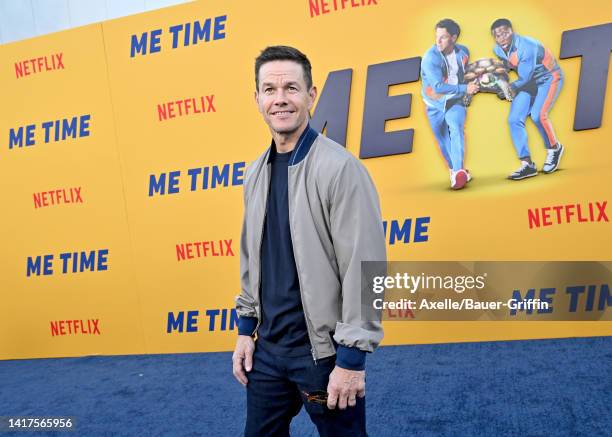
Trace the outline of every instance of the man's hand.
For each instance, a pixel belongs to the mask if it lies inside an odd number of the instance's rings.
[[[468,95],[472,95],[476,94],[479,90],[479,86],[476,81],[474,81],[467,84],[467,93]]]
[[[235,377],[243,386],[247,386],[248,380],[245,371],[250,373],[253,363],[253,355],[255,348],[255,343],[252,337],[244,335],[239,335],[237,341],[235,349],[232,357],[233,367],[233,374]]]
[[[330,375],[327,390],[328,394],[327,405],[328,409],[335,409],[336,405],[342,410],[349,406],[356,406],[356,396],[365,397],[365,370],[359,371],[349,370],[336,366]]]

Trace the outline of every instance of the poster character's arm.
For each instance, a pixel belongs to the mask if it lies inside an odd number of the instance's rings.
[[[467,84],[462,84],[452,85],[445,82],[443,77],[442,68],[433,61],[432,56],[426,56],[422,63],[422,68],[426,77],[428,77],[430,83],[433,90],[436,94],[466,94],[467,90]]]
[[[515,94],[525,87],[532,80],[535,70],[537,54],[537,46],[528,46],[519,56],[519,60],[517,68],[518,79],[510,84],[513,94]]]

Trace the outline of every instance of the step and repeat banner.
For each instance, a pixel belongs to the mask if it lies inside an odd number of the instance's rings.
[[[427,318],[408,308],[385,308],[385,344],[401,344],[612,335],[610,281],[612,256],[610,110],[605,91],[608,83],[612,9],[607,1],[588,1],[577,9],[571,2],[519,0],[499,7],[477,1],[418,3],[384,0],[310,0],[251,2],[199,1],[0,46],[1,119],[0,180],[4,200],[0,222],[0,359],[115,354],[190,352],[232,350],[237,332],[234,298],[239,292],[239,243],[242,218],[242,190],[246,167],[269,146],[270,134],[255,104],[254,59],[265,46],[280,44],[295,46],[309,57],[319,95],[313,114],[313,126],[347,147],[367,167],[380,193],[389,261],[457,261],[472,274],[483,261],[498,285],[514,261],[539,261],[511,271],[522,276],[509,294],[559,301],[551,308],[483,308],[473,319]],[[465,166],[474,178],[463,191],[450,190],[448,170],[429,123],[421,93],[421,59],[435,43],[435,23],[450,17],[462,26],[458,42],[470,49],[470,61],[494,57],[490,24],[497,18],[511,19],[515,33],[540,40],[548,56],[557,60],[564,77],[563,85],[543,104],[551,106],[550,123],[565,149],[559,171],[515,182],[505,177],[519,166],[508,125],[510,103],[490,93],[477,93],[467,110]],[[526,124],[532,158],[541,168],[547,155],[539,131],[529,116]],[[599,261],[572,277],[569,264],[551,261]]]

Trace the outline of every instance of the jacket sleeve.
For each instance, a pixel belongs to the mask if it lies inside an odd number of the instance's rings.
[[[255,307],[255,301],[252,294],[251,286],[249,276],[249,253],[247,233],[247,183],[245,177],[245,184],[243,185],[244,199],[244,210],[240,244],[240,275],[241,289],[240,293],[236,298],[236,308],[239,319],[238,322],[238,335],[253,335],[257,325],[257,315]]]
[[[525,49],[521,51],[517,68],[518,79],[510,84],[510,85],[515,92],[521,89],[531,81],[536,66],[537,52],[537,46],[530,44]]]
[[[434,92],[438,94],[465,94],[467,91],[467,84],[462,84],[452,85],[445,82],[443,76],[441,67],[435,63],[430,55],[426,55],[423,60],[422,65],[422,69],[425,75],[428,79],[429,84],[431,85]],[[459,58],[456,62],[460,62]]]
[[[336,325],[334,340],[342,347],[356,348],[366,352],[373,352],[383,338],[382,326],[379,320],[363,320],[361,313],[361,261],[386,261],[386,247],[378,195],[375,187],[365,167],[356,159],[352,157],[346,161],[330,186],[330,216],[331,234],[339,272],[342,294],[342,318]]]

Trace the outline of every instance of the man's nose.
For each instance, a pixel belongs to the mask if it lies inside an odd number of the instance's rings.
[[[287,103],[287,100],[285,90],[281,88],[282,89],[277,90],[274,97],[274,104],[277,105],[283,105]]]

